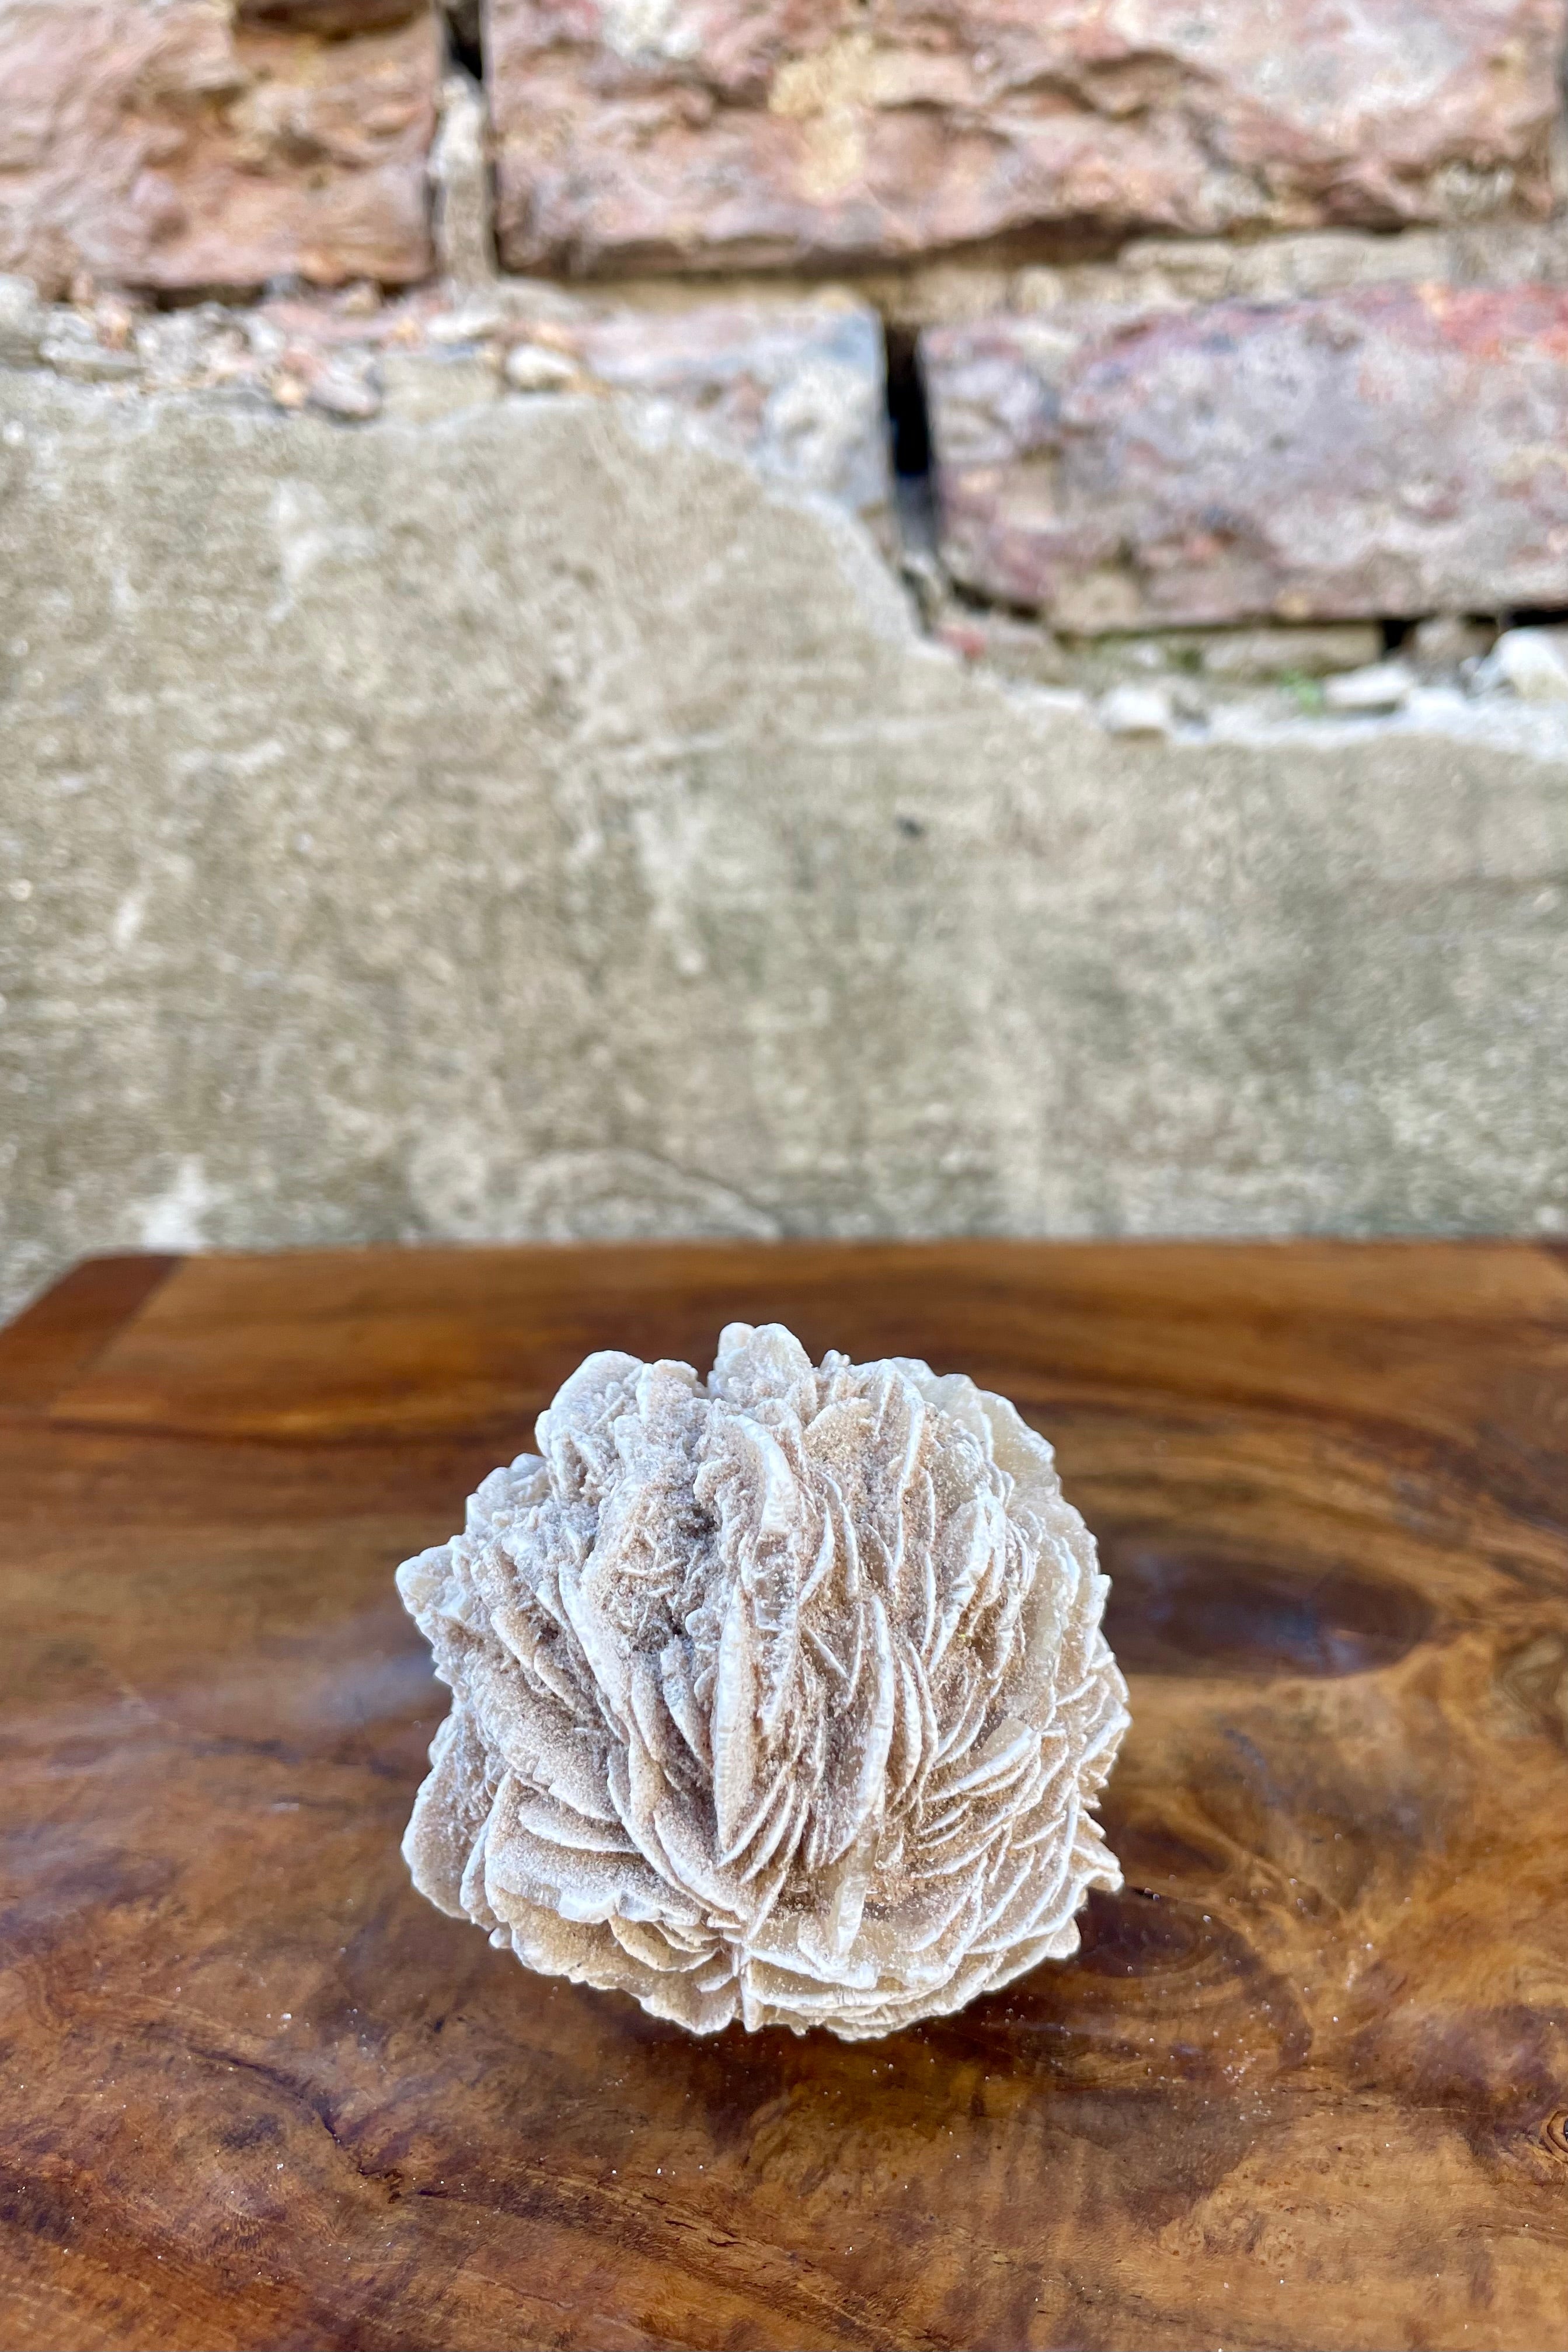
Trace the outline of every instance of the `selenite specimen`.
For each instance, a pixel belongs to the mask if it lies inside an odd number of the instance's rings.
[[[648,2010],[698,2032],[780,2024],[863,2039],[960,2005],[1079,1943],[1075,1915],[1088,1887],[1121,1883],[1090,1812],[1127,1723],[1124,1684],[1100,1626],[1105,1591],[1090,1535],[1061,1494],[1051,1451],[1005,1401],[909,1359],[858,1365],[830,1352],[817,1369],[785,1328],[727,1328],[707,1383],[685,1364],[598,1352],[566,1382],[536,1427],[541,1450],[489,1475],[468,1505],[466,1532],[405,1564],[398,1585],[454,1695],[403,1845],[416,1885],[441,1909],[472,1919],[533,1969],[631,1993]]]

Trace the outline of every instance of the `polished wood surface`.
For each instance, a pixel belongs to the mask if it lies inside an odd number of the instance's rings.
[[[5,2347],[1568,2347],[1568,1255],[1526,1245],[1068,1246],[974,1244],[390,1252],[89,1263],[0,1337],[0,2336]],[[614,1997],[534,1978],[413,1895],[396,1845],[444,1699],[390,1584],[397,1559],[451,1531],[478,1475],[531,1442],[531,1415],[592,1346],[708,1360],[723,1320],[787,1318],[812,1348],[919,1354],[1010,1392],[1049,1435],[1116,1580],[1110,1628],[1131,1679],[1134,1720],[1103,1811],[1128,1886],[1090,1905],[1082,1952],[950,2019],[869,2045],[731,2031],[699,2042]]]

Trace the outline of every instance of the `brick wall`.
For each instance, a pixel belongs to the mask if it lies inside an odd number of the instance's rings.
[[[1363,619],[1389,624],[1568,608],[1568,232],[1558,228],[1564,0],[517,0],[438,9],[422,0],[0,0],[0,267],[95,320],[105,301],[291,300],[296,364],[270,375],[346,419],[374,412],[382,363],[368,329],[346,356],[342,301],[501,267],[500,285],[597,290],[598,348],[625,379],[750,380],[761,303],[832,289],[894,321],[934,482],[905,513],[926,610],[951,642],[966,642],[963,614],[990,607],[1067,636]],[[449,201],[462,139],[450,124],[454,63],[483,77],[485,113],[468,161],[469,202]],[[543,389],[588,366],[586,348],[516,362],[508,334],[489,356]]]

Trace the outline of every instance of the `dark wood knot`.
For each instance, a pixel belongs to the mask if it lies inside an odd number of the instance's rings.
[[[1101,1559],[1113,1580],[1105,1628],[1122,1666],[1132,1673],[1175,1675],[1336,1677],[1394,1664],[1429,1633],[1435,1613],[1426,1597],[1402,1581],[1345,1569],[1119,1537],[1114,1531],[1101,1537]]]

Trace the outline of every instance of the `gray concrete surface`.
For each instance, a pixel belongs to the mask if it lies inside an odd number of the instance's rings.
[[[1509,733],[1481,718],[1289,727],[1205,741],[1118,740],[1075,698],[1013,685],[926,642],[864,526],[632,402],[550,397],[351,427],[214,394],[150,398],[16,371],[0,376],[0,1297],[11,1307],[80,1251],[116,1245],[274,1244],[361,1238],[696,1234],[1561,1232],[1568,1218],[1568,721]]]

